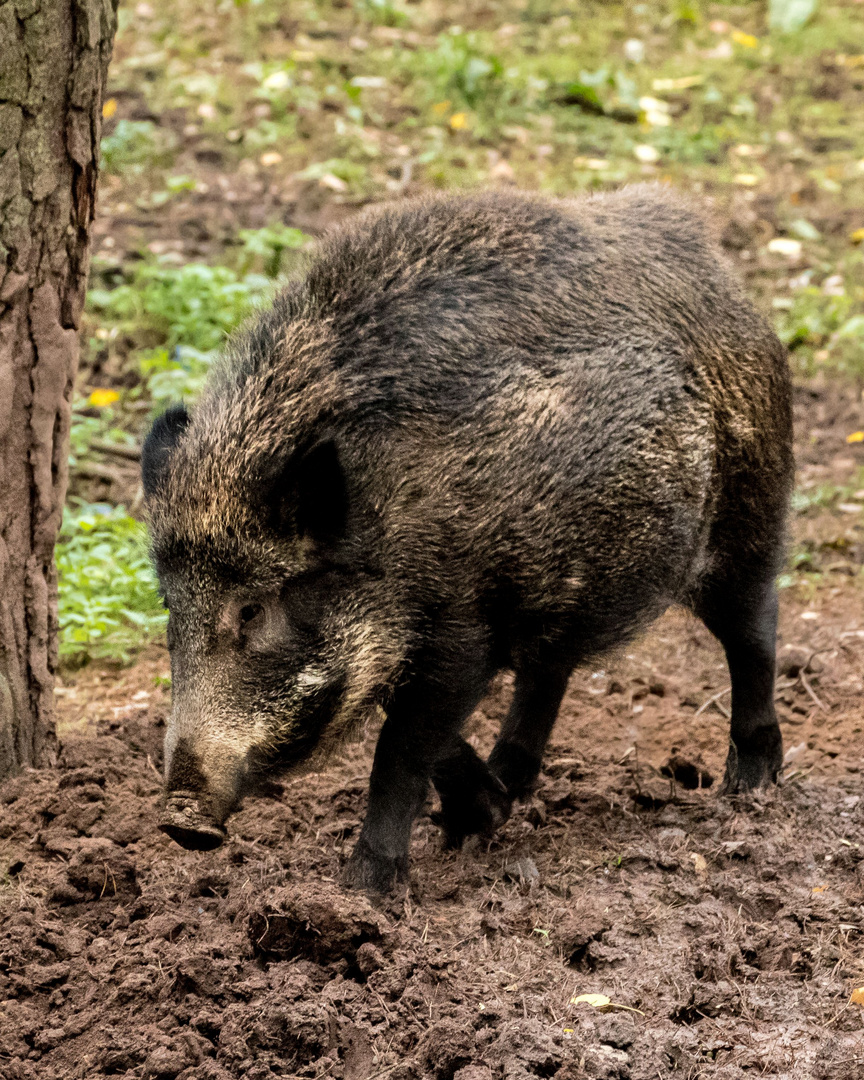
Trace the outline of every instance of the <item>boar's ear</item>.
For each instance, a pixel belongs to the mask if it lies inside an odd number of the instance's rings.
[[[333,542],[342,538],[346,529],[348,508],[346,480],[335,442],[329,441],[317,445],[302,456],[298,464],[295,476],[296,489],[296,522],[299,533],[321,543]]]
[[[273,485],[274,526],[281,531],[290,527],[300,536],[309,538],[317,544],[325,546],[338,541],[345,535],[348,510],[347,486],[337,447],[333,441],[327,440],[296,454]]]
[[[189,423],[189,415],[184,405],[177,405],[171,407],[155,420],[142,447],[141,464],[142,480],[146,498],[150,497],[158,488],[165,466],[179,439]]]

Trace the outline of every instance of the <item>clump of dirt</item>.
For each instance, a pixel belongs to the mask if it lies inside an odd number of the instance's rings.
[[[390,929],[386,921],[361,897],[353,896],[333,887],[311,883],[307,885],[272,890],[263,901],[256,899],[248,918],[247,929],[255,954],[266,959],[287,960],[299,957],[326,964],[343,958],[352,964],[357,962],[358,951],[384,940]],[[363,955],[367,960],[372,954],[368,947]]]

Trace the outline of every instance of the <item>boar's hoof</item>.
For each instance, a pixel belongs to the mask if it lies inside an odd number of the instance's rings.
[[[440,812],[432,815],[432,821],[443,829],[445,846],[449,848],[460,848],[467,837],[477,835],[488,838],[509,818],[513,800],[502,783],[490,773],[482,786],[460,792],[442,793],[442,807]]]
[[[202,814],[197,798],[188,796],[171,796],[167,801],[159,823],[159,828],[183,847],[190,850],[213,850],[222,844],[226,836],[226,829]]]
[[[725,775],[720,794],[737,794],[764,788],[776,782],[783,763],[782,737],[777,724],[757,730],[750,738],[730,742]]]
[[[393,857],[376,852],[362,836],[358,841],[351,856],[342,871],[341,882],[346,888],[378,894],[387,894],[393,891],[397,885],[406,883],[408,879],[408,856]]]

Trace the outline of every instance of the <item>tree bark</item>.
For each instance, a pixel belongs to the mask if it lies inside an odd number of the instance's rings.
[[[55,756],[53,681],[57,655],[56,576],[53,549],[65,499],[72,388],[78,360],[78,328],[85,296],[97,180],[103,92],[116,26],[117,0],[0,0],[0,779],[19,768],[47,763]]]

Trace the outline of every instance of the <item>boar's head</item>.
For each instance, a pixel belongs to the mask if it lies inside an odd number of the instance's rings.
[[[381,568],[368,559],[368,532],[362,512],[354,508],[336,440],[327,436],[280,446],[280,430],[247,416],[236,418],[203,405],[191,417],[182,406],[173,408],[156,421],[142,451],[142,474],[151,534],[152,556],[169,614],[168,633],[174,698],[165,744],[165,796],[160,827],[185,847],[210,850],[225,839],[224,821],[264,774],[292,768],[322,752],[374,709],[400,660],[392,620],[387,617]]]

